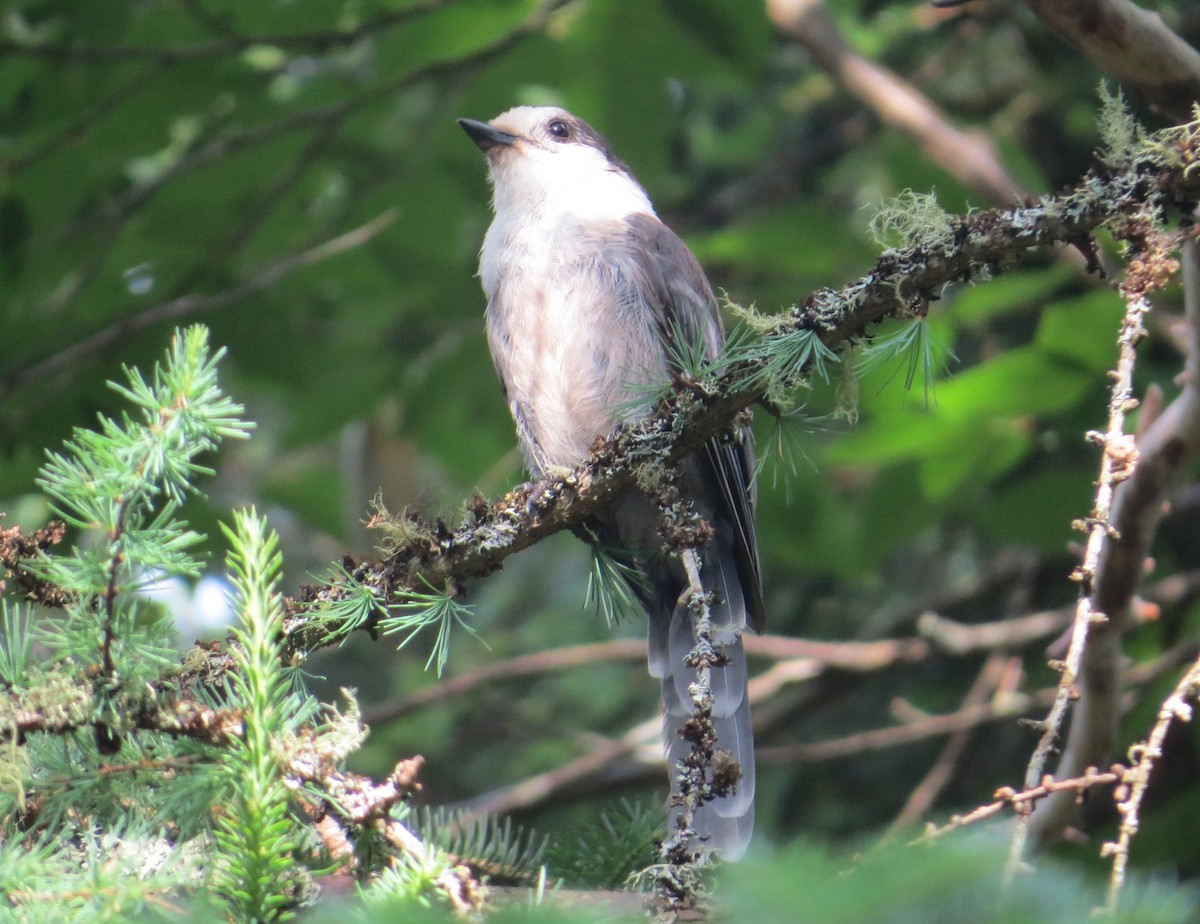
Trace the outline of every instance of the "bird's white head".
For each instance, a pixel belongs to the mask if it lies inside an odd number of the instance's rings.
[[[487,123],[461,118],[457,121],[487,157],[494,191],[494,207],[498,217],[514,214],[553,216],[567,214],[582,219],[619,219],[635,213],[655,214],[644,190],[602,136],[581,119],[561,108],[520,106],[509,110]]]

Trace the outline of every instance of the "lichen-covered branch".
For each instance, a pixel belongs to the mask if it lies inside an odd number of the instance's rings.
[[[0,576],[0,591],[5,590],[7,582],[11,580],[26,599],[44,606],[61,607],[68,603],[69,597],[62,589],[47,581],[39,578],[24,567],[24,564],[61,542],[66,534],[66,525],[60,520],[52,520],[47,526],[25,535],[19,527],[0,528]]]
[[[772,352],[786,349],[799,337],[815,336],[830,349],[839,350],[867,335],[871,325],[891,316],[922,310],[947,284],[987,278],[1017,263],[1028,252],[1057,242],[1084,242],[1099,226],[1151,211],[1169,218],[1188,214],[1200,196],[1200,171],[1194,170],[1200,151],[1194,131],[1177,130],[1120,169],[1097,167],[1076,187],[1023,207],[998,209],[949,220],[947,234],[908,249],[886,251],[867,275],[840,290],[820,289],[780,317],[763,323],[760,338],[747,355],[733,359],[703,381],[677,388],[651,416],[605,440],[598,440],[588,460],[568,476],[519,487],[494,504],[477,497],[461,526],[412,519],[408,539],[386,561],[351,566],[350,577],[369,589],[384,606],[404,589],[454,588],[462,582],[497,571],[507,557],[561,530],[575,528],[619,493],[631,488],[640,466],[678,460],[724,429],[742,409],[762,399],[768,388],[762,374]],[[336,587],[310,587],[289,605],[289,646],[295,653],[328,644],[330,627],[307,624],[303,613],[342,592]]]
[[[1048,776],[1039,783],[1019,791],[1008,787],[1002,787],[995,792],[993,801],[961,815],[954,815],[942,826],[929,826],[918,841],[925,842],[935,840],[959,828],[985,820],[998,814],[1006,808],[1011,808],[1020,816],[1028,815],[1032,805],[1056,793],[1067,793],[1072,799],[1077,799],[1084,793],[1097,786],[1114,786],[1122,780],[1126,771],[1125,767],[1115,764],[1109,771],[1099,771],[1095,768],[1090,768],[1081,776],[1058,780]]]
[[[1118,357],[1110,391],[1107,428],[1104,432],[1092,431],[1087,438],[1103,447],[1096,493],[1090,516],[1079,524],[1088,535],[1082,562],[1071,576],[1081,587],[1065,661],[1055,664],[1061,675],[1052,708],[1042,724],[1042,733],[1028,764],[1025,777],[1025,789],[1032,789],[1043,779],[1050,756],[1059,749],[1059,740],[1070,704],[1079,697],[1077,682],[1082,673],[1084,655],[1092,627],[1121,617],[1101,608],[1095,590],[1106,545],[1120,533],[1113,523],[1113,499],[1118,485],[1130,477],[1137,462],[1137,452],[1133,437],[1125,433],[1125,416],[1137,405],[1133,398],[1133,377],[1137,347],[1146,334],[1144,319],[1150,307],[1146,288],[1127,281],[1123,288],[1126,294],[1126,310],[1118,337]],[[1012,843],[1007,872],[1010,878],[1023,863],[1033,805],[1031,801],[1018,806],[1019,816]]]

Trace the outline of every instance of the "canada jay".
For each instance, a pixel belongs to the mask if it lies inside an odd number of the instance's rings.
[[[673,370],[673,342],[684,337],[714,358],[723,346],[723,330],[714,296],[701,268],[683,242],[659,220],[644,190],[599,134],[582,120],[557,107],[516,107],[487,123],[462,118],[458,122],[488,158],[495,216],[481,249],[479,271],[487,300],[486,325],[492,356],[516,425],[521,448],[536,478],[583,462],[597,438],[649,411],[649,387],[669,381]],[[717,745],[740,763],[741,778],[733,792],[703,805],[695,820],[699,841],[691,848],[735,859],[744,851],[753,827],[754,757],[742,633],[747,625],[761,633],[764,622],[753,514],[751,435],[745,430],[714,439],[679,464],[680,491],[713,528],[713,540],[699,553],[704,590],[711,592],[714,636],[728,660],[710,672]],[[688,687],[696,675],[683,661],[694,645],[685,573],[676,556],[646,554],[662,548],[661,513],[644,495],[634,492],[616,500],[588,525],[598,541],[635,551],[646,582],[636,590],[649,618],[649,668],[663,682],[664,734],[669,773],[691,747],[679,734],[693,707]]]

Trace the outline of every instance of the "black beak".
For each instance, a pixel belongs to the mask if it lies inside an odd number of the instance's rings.
[[[487,123],[467,118],[459,118],[457,122],[480,149],[485,152],[500,146],[511,146],[516,142],[517,137],[499,130]]]

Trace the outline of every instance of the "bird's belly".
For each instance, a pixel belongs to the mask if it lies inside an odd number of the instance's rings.
[[[500,322],[490,318],[489,330],[493,352],[517,423],[523,451],[536,473],[551,467],[573,467],[584,460],[597,438],[607,436],[620,421],[636,417],[647,402],[645,384],[653,376],[638,357],[658,356],[650,331],[631,330],[621,317],[593,296],[577,295],[564,297],[555,293],[544,299],[527,301]]]

